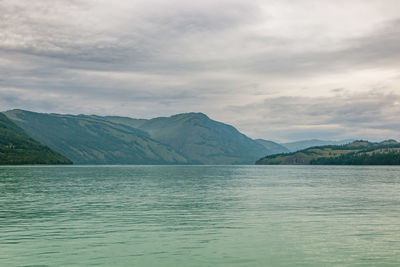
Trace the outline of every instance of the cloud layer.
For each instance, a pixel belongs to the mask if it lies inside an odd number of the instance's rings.
[[[375,1],[324,1],[316,0],[294,1],[284,0],[246,1],[242,0],[189,2],[176,0],[168,1],[143,1],[69,0],[41,1],[3,0],[0,5],[0,109],[22,108],[45,112],[113,114],[147,118],[183,112],[200,111],[215,119],[231,123],[250,136],[282,141],[310,138],[367,138],[371,139],[400,138],[399,126],[395,119],[400,116],[400,29],[399,2],[395,0]]]

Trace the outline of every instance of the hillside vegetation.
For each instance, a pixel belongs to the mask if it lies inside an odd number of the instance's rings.
[[[70,160],[55,152],[46,146],[32,139],[19,127],[7,118],[4,114],[0,113],[0,165],[25,164],[72,164]]]
[[[154,140],[145,132],[125,125],[110,122],[99,117],[82,115],[75,116],[71,115],[49,114],[37,113],[19,110],[13,110],[4,113],[11,119],[28,133],[32,137],[72,160],[76,164],[170,164],[187,163],[186,159],[172,148]]]
[[[109,116],[52,114],[38,113],[21,110],[9,110],[2,115],[3,121],[8,120],[7,129],[13,128],[20,138],[24,137],[31,145],[36,144],[36,150],[42,149],[41,157],[35,156],[36,161],[52,164],[57,163],[68,163],[67,157],[75,164],[252,164],[258,159],[257,164],[398,164],[399,144],[394,140],[381,143],[372,143],[364,141],[359,141],[344,145],[315,146],[295,152],[290,150],[314,144],[325,144],[329,142],[347,142],[338,141],[308,140],[290,143],[284,145],[261,139],[254,140],[241,133],[232,126],[211,119],[203,113],[186,113],[151,119],[135,119],[127,117]],[[2,140],[2,157],[14,162],[34,162],[25,153],[16,155],[15,144],[18,143],[20,149],[23,141],[11,143],[5,136]]]
[[[390,140],[378,143],[374,143],[366,141],[355,141],[346,145],[334,145],[313,147],[295,152],[283,154],[279,154],[267,156],[257,161],[256,164],[261,165],[274,165],[278,164],[287,165],[400,165],[400,143],[394,140]]]
[[[75,164],[251,164],[260,157],[267,154],[268,150],[262,145],[241,133],[232,126],[212,120],[202,113],[190,113],[180,114],[169,117],[162,117],[149,120],[110,116],[104,117],[92,115],[73,115],[47,114],[18,110],[12,110],[4,113],[32,137],[72,160]]]
[[[148,120],[139,119],[132,119],[124,117],[104,117],[109,121],[137,128],[148,133],[150,137],[162,143],[167,144],[184,156],[191,164],[252,164],[257,159],[268,152],[268,149],[240,132],[232,126],[211,119],[203,113],[185,113],[176,115],[169,117],[161,117]]]

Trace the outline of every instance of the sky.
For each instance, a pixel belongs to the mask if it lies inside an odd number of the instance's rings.
[[[230,124],[252,138],[262,138],[281,142],[315,138],[331,140],[354,139],[382,140],[391,138],[400,140],[400,1],[396,0],[231,0],[227,1],[147,0],[0,0],[0,110],[20,108],[40,112],[80,114],[117,115],[139,118],[150,118],[189,112],[203,112],[213,119]]]

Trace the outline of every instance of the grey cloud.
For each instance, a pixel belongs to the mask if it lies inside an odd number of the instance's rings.
[[[254,137],[296,139],[300,136],[356,137],[364,132],[373,139],[380,135],[395,136],[396,124],[394,118],[400,114],[394,101],[398,101],[399,72],[400,20],[387,7],[398,8],[396,1],[388,1],[379,18],[373,18],[380,23],[374,23],[359,14],[355,14],[357,21],[363,21],[371,28],[358,36],[344,34],[330,42],[330,35],[319,29],[324,14],[318,14],[302,6],[315,6],[322,1],[307,0],[301,3],[290,1],[210,1],[192,2],[178,0],[166,1],[69,1],[65,0],[43,1],[3,0],[0,4],[0,101],[2,109],[21,108],[52,112],[95,113],[150,117],[190,111],[203,111],[216,118],[233,124]],[[367,69],[393,72],[397,79],[377,75],[378,85],[364,82],[360,77],[352,77],[354,72]],[[316,19],[314,24],[305,23],[303,27],[285,27],[286,23],[293,24],[292,20],[302,22],[303,16],[295,17],[297,10]],[[361,5],[373,10],[381,2],[343,1],[337,4],[329,1],[332,6],[345,4],[354,7]],[[353,93],[352,85],[364,92],[381,85],[381,93]],[[330,76],[333,72],[349,78],[340,83]],[[265,96],[270,96],[263,104],[258,104]],[[359,132],[352,129],[353,125],[359,126]],[[311,78],[318,77],[321,81],[314,82]]]
[[[97,64],[109,64],[107,68],[118,69],[163,69],[177,65],[183,66],[178,71],[189,67],[192,63],[169,57],[167,63],[163,60],[169,48],[174,47],[181,41],[197,35],[214,33],[216,35],[223,31],[253,20],[257,16],[257,6],[237,1],[230,2],[229,5],[205,4],[205,8],[193,7],[189,4],[181,3],[167,5],[155,2],[155,6],[161,5],[165,10],[152,9],[146,8],[143,14],[135,8],[130,8],[134,14],[123,18],[118,28],[111,29],[97,25],[105,25],[113,22],[93,21],[99,24],[84,26],[69,20],[77,19],[85,22],[85,16],[92,16],[90,11],[92,7],[83,1],[77,1],[67,4],[69,1],[35,2],[25,5],[17,4],[24,1],[5,1],[0,7],[3,13],[1,23],[3,41],[0,41],[0,49],[7,52],[15,52],[42,57],[47,57],[70,64],[82,64],[87,68],[97,69]],[[65,9],[64,18],[58,18],[56,14]],[[88,61],[94,63],[89,66],[85,66]],[[220,12],[221,7],[224,6],[224,12]]]
[[[51,4],[33,4],[25,6],[2,5],[3,17],[0,24],[5,42],[0,42],[0,49],[8,53],[12,52],[50,58],[51,63],[68,68],[125,70],[169,73],[198,72],[209,70],[218,71],[228,68],[238,72],[261,73],[268,75],[318,74],[322,71],[339,71],[345,68],[353,68],[384,64],[398,64],[399,30],[399,20],[394,21],[365,37],[347,40],[347,46],[339,50],[329,51],[322,47],[318,50],[300,52],[291,50],[291,46],[296,45],[300,47],[311,40],[298,40],[291,38],[274,36],[273,32],[262,37],[243,29],[243,25],[254,26],[261,21],[257,2],[250,4],[238,1],[228,5],[205,4],[206,8],[192,7],[188,4],[170,5],[165,12],[149,12],[136,17],[136,13],[124,20],[119,27],[112,31],[106,27],[83,27],[65,20],[91,14],[83,11],[85,6],[90,9],[84,1],[76,1],[68,5],[63,1],[57,1]],[[67,9],[64,20],[56,18],[62,7]],[[231,43],[218,44],[220,38]],[[231,45],[233,51],[224,55]],[[264,50],[272,45],[271,49]]]
[[[245,71],[254,72],[260,72],[266,75],[278,75],[282,76],[289,75],[319,75],[329,72],[341,72],[350,68],[354,69],[377,68],[386,68],[390,66],[395,68],[399,68],[400,50],[400,20],[394,20],[387,23],[366,36],[346,40],[346,46],[336,50],[331,51],[318,50],[299,52],[276,53],[272,51],[265,54],[260,54],[238,63]],[[291,42],[291,40],[286,40],[286,43]]]
[[[278,137],[284,140],[295,140],[303,138],[305,134],[309,138],[316,138],[323,136],[337,140],[348,138],[368,138],[374,140],[378,140],[384,138],[400,138],[400,125],[397,120],[400,116],[400,94],[383,94],[372,90],[371,92],[345,95],[333,97],[321,97],[317,98],[307,97],[289,97],[267,98],[263,102],[244,106],[233,106],[229,108],[240,118],[245,117],[238,124],[243,129],[253,129],[251,135],[265,138],[269,137],[274,139]],[[249,123],[245,118],[254,112],[253,120]]]

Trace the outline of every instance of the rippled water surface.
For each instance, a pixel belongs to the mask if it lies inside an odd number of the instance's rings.
[[[8,167],[0,167],[0,266],[199,266],[355,266],[400,266],[400,167],[276,166],[80,166]]]

